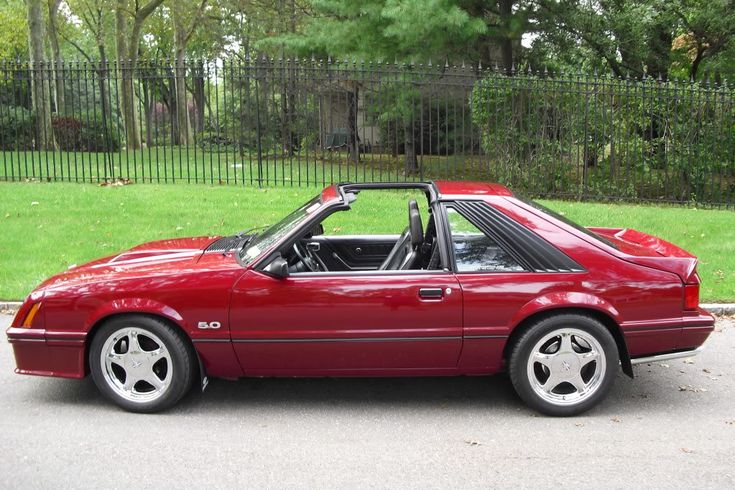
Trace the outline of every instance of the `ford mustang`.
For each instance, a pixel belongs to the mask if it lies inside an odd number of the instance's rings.
[[[519,397],[534,409],[549,415],[575,415],[591,408],[607,395],[620,370],[633,378],[633,364],[695,355],[714,328],[714,318],[699,307],[699,280],[696,257],[665,241],[633,229],[585,228],[496,184],[444,181],[421,183],[340,184],[329,187],[274,225],[230,236],[175,239],[153,242],[76,267],[48,279],[27,297],[6,334],[15,354],[17,373],[75,378],[91,375],[100,392],[120,406],[135,412],[152,412],[171,407],[194,386],[206,387],[208,377],[315,376],[421,376],[488,375],[506,370]],[[344,234],[334,219],[355,225],[373,223],[370,233]],[[396,223],[386,234],[375,234],[374,224]],[[391,202],[400,203],[394,214],[385,211]],[[356,215],[361,200],[372,204]]]

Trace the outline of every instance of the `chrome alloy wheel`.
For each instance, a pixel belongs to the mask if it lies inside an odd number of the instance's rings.
[[[109,336],[103,345],[100,355],[100,364],[103,368],[103,376],[107,384],[120,396],[128,400],[136,402],[146,402],[158,399],[166,392],[170,385],[173,377],[173,368],[170,353],[161,339],[151,332],[138,328],[122,328]]]
[[[605,352],[596,338],[583,330],[568,328],[561,328],[544,336],[535,344],[527,361],[527,375],[533,390],[542,399],[552,404],[561,406],[577,404],[588,398],[599,389],[605,376],[606,364]]]

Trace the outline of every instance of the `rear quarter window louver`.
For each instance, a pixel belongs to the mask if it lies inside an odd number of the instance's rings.
[[[486,203],[479,201],[458,201],[453,204],[463,215],[521,262],[526,269],[536,272],[581,272],[586,271],[583,267],[557,248],[530,230]]]

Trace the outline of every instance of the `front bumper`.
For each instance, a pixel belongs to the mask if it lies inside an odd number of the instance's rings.
[[[6,332],[8,341],[12,346],[16,363],[15,373],[22,374],[71,378],[82,378],[86,375],[85,346],[86,333],[62,332],[48,332],[43,329],[32,329],[11,327]]]

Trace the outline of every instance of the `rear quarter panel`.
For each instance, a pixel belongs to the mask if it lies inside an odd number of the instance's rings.
[[[469,368],[483,363],[480,351],[488,349],[500,354],[489,368],[494,370],[501,361],[503,347],[516,326],[530,316],[543,311],[565,308],[582,308],[606,314],[620,326],[631,357],[676,349],[681,334],[683,289],[680,279],[674,274],[626,262],[565,231],[554,224],[514,204],[512,199],[488,198],[488,203],[533,231],[565,253],[585,268],[585,272],[571,273],[476,273],[458,274],[464,297],[464,317],[465,337],[477,337],[466,340],[463,351],[462,365]]]

